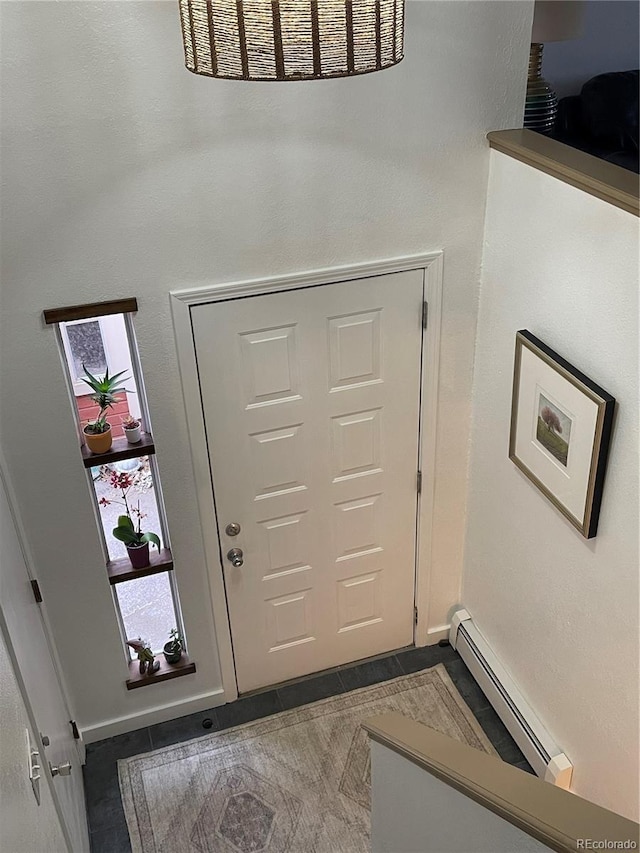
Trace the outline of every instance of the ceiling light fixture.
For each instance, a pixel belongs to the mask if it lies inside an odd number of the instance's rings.
[[[403,56],[404,0],[179,0],[186,66],[192,73],[226,79],[251,80],[302,80],[352,76],[382,70],[400,62]]]

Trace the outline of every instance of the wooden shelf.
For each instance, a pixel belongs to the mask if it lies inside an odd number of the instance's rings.
[[[138,578],[163,572],[167,572],[173,570],[173,559],[170,549],[163,549],[159,551],[154,547],[150,545],[150,566],[138,569],[132,567],[131,563],[128,557],[122,558],[108,562],[106,566],[110,584],[113,585]]]
[[[46,324],[51,324],[123,313],[132,313],[138,311],[137,299],[133,297],[114,300],[44,310],[43,315]]]
[[[189,661],[188,657],[184,654],[179,662],[175,664],[171,664],[167,663],[162,652],[156,658],[160,663],[160,669],[154,674],[150,676],[140,674],[139,669],[139,661],[136,659],[129,663],[129,670],[130,676],[125,683],[128,690],[135,689],[197,672],[196,667],[194,662]]]
[[[84,466],[86,468],[103,465],[108,463],[127,459],[155,454],[155,447],[151,433],[143,433],[141,441],[135,444],[129,443],[125,437],[120,437],[113,440],[112,448],[107,453],[101,454],[95,454],[90,451],[86,444],[81,447]]]

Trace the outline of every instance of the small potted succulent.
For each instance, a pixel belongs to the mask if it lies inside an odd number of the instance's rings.
[[[127,497],[129,491],[134,484],[133,477],[129,474],[112,471],[109,478],[111,486],[120,491],[122,500],[108,499],[104,496],[99,500],[100,505],[107,506],[113,503],[121,504],[125,507],[126,513],[118,517],[117,527],[113,529],[113,536],[124,543],[133,568],[141,569],[150,566],[149,546],[152,542],[160,551],[161,541],[155,533],[147,532],[142,532],[141,525],[146,514],[141,512],[139,501],[137,507],[130,507]]]
[[[177,628],[172,628],[169,634],[170,639],[164,646],[163,653],[167,663],[172,664],[178,663],[182,655],[184,647],[184,639]]]
[[[118,400],[117,393],[127,393],[127,388],[118,385],[126,371],[120,372],[110,376],[108,369],[102,379],[93,376],[83,363],[83,368],[86,374],[82,379],[92,390],[91,399],[99,406],[98,417],[84,426],[83,431],[86,443],[91,452],[101,454],[108,452],[112,445],[112,433],[111,426],[106,418],[106,413]]]
[[[139,443],[141,440],[141,421],[130,414],[121,419],[124,433],[128,443],[133,444]]]

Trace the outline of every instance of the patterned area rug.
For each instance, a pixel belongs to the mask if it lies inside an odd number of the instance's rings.
[[[441,664],[422,672],[354,691],[184,743],[119,762],[120,787],[134,853],[340,853],[369,853],[370,762],[368,739],[359,722],[386,711],[397,711],[475,748],[496,754]]]

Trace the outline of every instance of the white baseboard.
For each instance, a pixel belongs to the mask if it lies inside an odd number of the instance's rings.
[[[436,644],[444,639],[449,639],[450,629],[450,624],[446,624],[428,629],[427,632],[425,645],[427,646]]]
[[[85,744],[93,743],[100,740],[191,714],[207,710],[224,704],[228,701],[223,688],[196,697],[186,702],[177,702],[158,707],[152,710],[104,721],[85,727],[80,727],[81,737]],[[203,736],[207,732],[203,728]]]
[[[88,744],[169,720],[217,707],[237,698],[237,696],[228,697],[224,689],[220,688],[184,702],[179,702],[161,706],[149,711],[115,718],[84,727],[80,726],[80,732],[83,743]],[[441,640],[449,638],[450,625],[446,624],[428,630],[424,646],[435,645]]]

